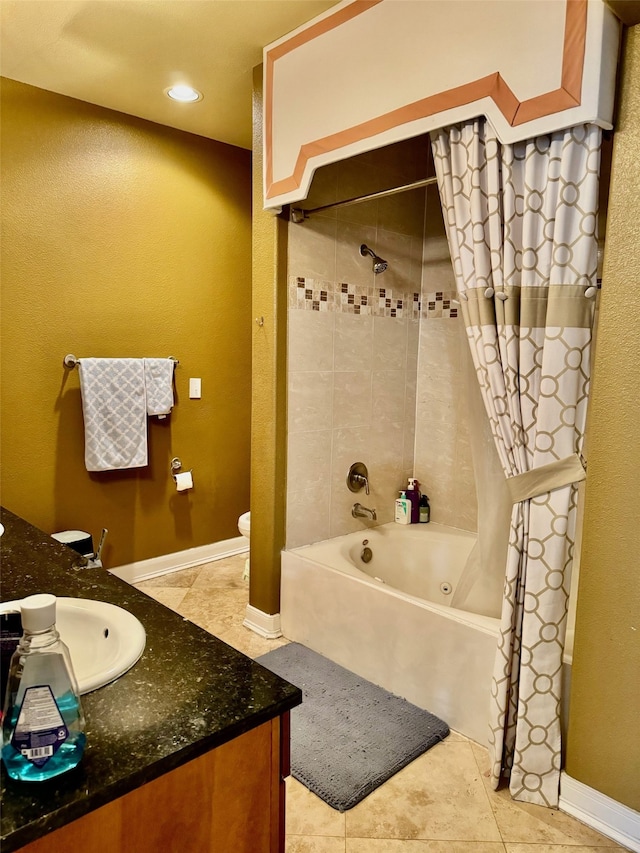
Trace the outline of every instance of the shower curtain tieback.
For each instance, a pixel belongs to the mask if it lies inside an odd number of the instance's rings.
[[[586,479],[586,469],[580,456],[574,455],[535,468],[507,478],[507,484],[512,501],[514,503],[541,496],[546,493],[565,486],[580,482]]]
[[[590,373],[590,351],[597,263],[597,208],[601,131],[593,125],[579,126],[512,145],[501,145],[488,121],[481,118],[431,134],[436,172],[461,308],[474,365],[500,460],[515,502],[512,511],[500,631],[492,684],[489,740],[492,782],[496,788],[502,775],[510,777],[510,790],[515,799],[551,806],[557,806],[561,755],[559,710],[564,639],[576,516],[577,482],[585,477],[580,458],[583,445]]]

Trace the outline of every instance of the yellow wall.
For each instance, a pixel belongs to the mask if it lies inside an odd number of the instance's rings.
[[[578,600],[566,767],[568,775],[636,810],[640,810],[640,399],[638,376],[640,365],[640,121],[640,24],[629,30],[622,75],[622,87],[614,142],[603,280],[589,424],[589,458]]]
[[[253,189],[253,352],[252,370],[253,384],[252,404],[251,519],[251,563],[250,604],[268,615],[278,613],[280,608],[280,553],[285,541],[286,409],[286,311],[287,221],[263,210],[262,167],[262,66],[254,68],[253,121],[254,132]],[[254,321],[262,317],[262,326]]]
[[[110,530],[103,559],[111,567],[237,536],[237,517],[249,506],[251,255],[251,171],[248,151],[170,129],[4,79],[2,92],[2,504],[48,532],[76,526],[97,535],[103,525]],[[78,372],[64,370],[61,359],[69,352],[79,356],[175,356],[181,361],[176,373],[177,404],[168,420],[149,422],[149,466],[124,472],[88,473],[84,466],[83,427]],[[176,455],[194,472],[195,489],[178,495],[169,474],[169,460]],[[202,400],[188,400],[188,377],[202,377]]]

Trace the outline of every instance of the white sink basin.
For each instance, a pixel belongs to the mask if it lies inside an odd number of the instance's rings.
[[[144,650],[146,639],[145,629],[137,618],[124,609],[105,602],[76,598],[58,597],[56,607],[56,626],[61,638],[68,646],[81,694],[87,693],[111,682],[126,672],[138,661]]]

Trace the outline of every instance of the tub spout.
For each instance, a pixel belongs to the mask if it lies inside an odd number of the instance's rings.
[[[352,512],[352,516],[355,518],[367,518],[374,521],[378,518],[377,517],[376,510],[368,508],[364,506],[358,502],[353,505]]]

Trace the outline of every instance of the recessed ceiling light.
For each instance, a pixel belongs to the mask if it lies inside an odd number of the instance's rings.
[[[187,85],[175,85],[164,90],[166,94],[170,99],[185,103],[195,102],[203,99],[203,94],[197,90]]]

